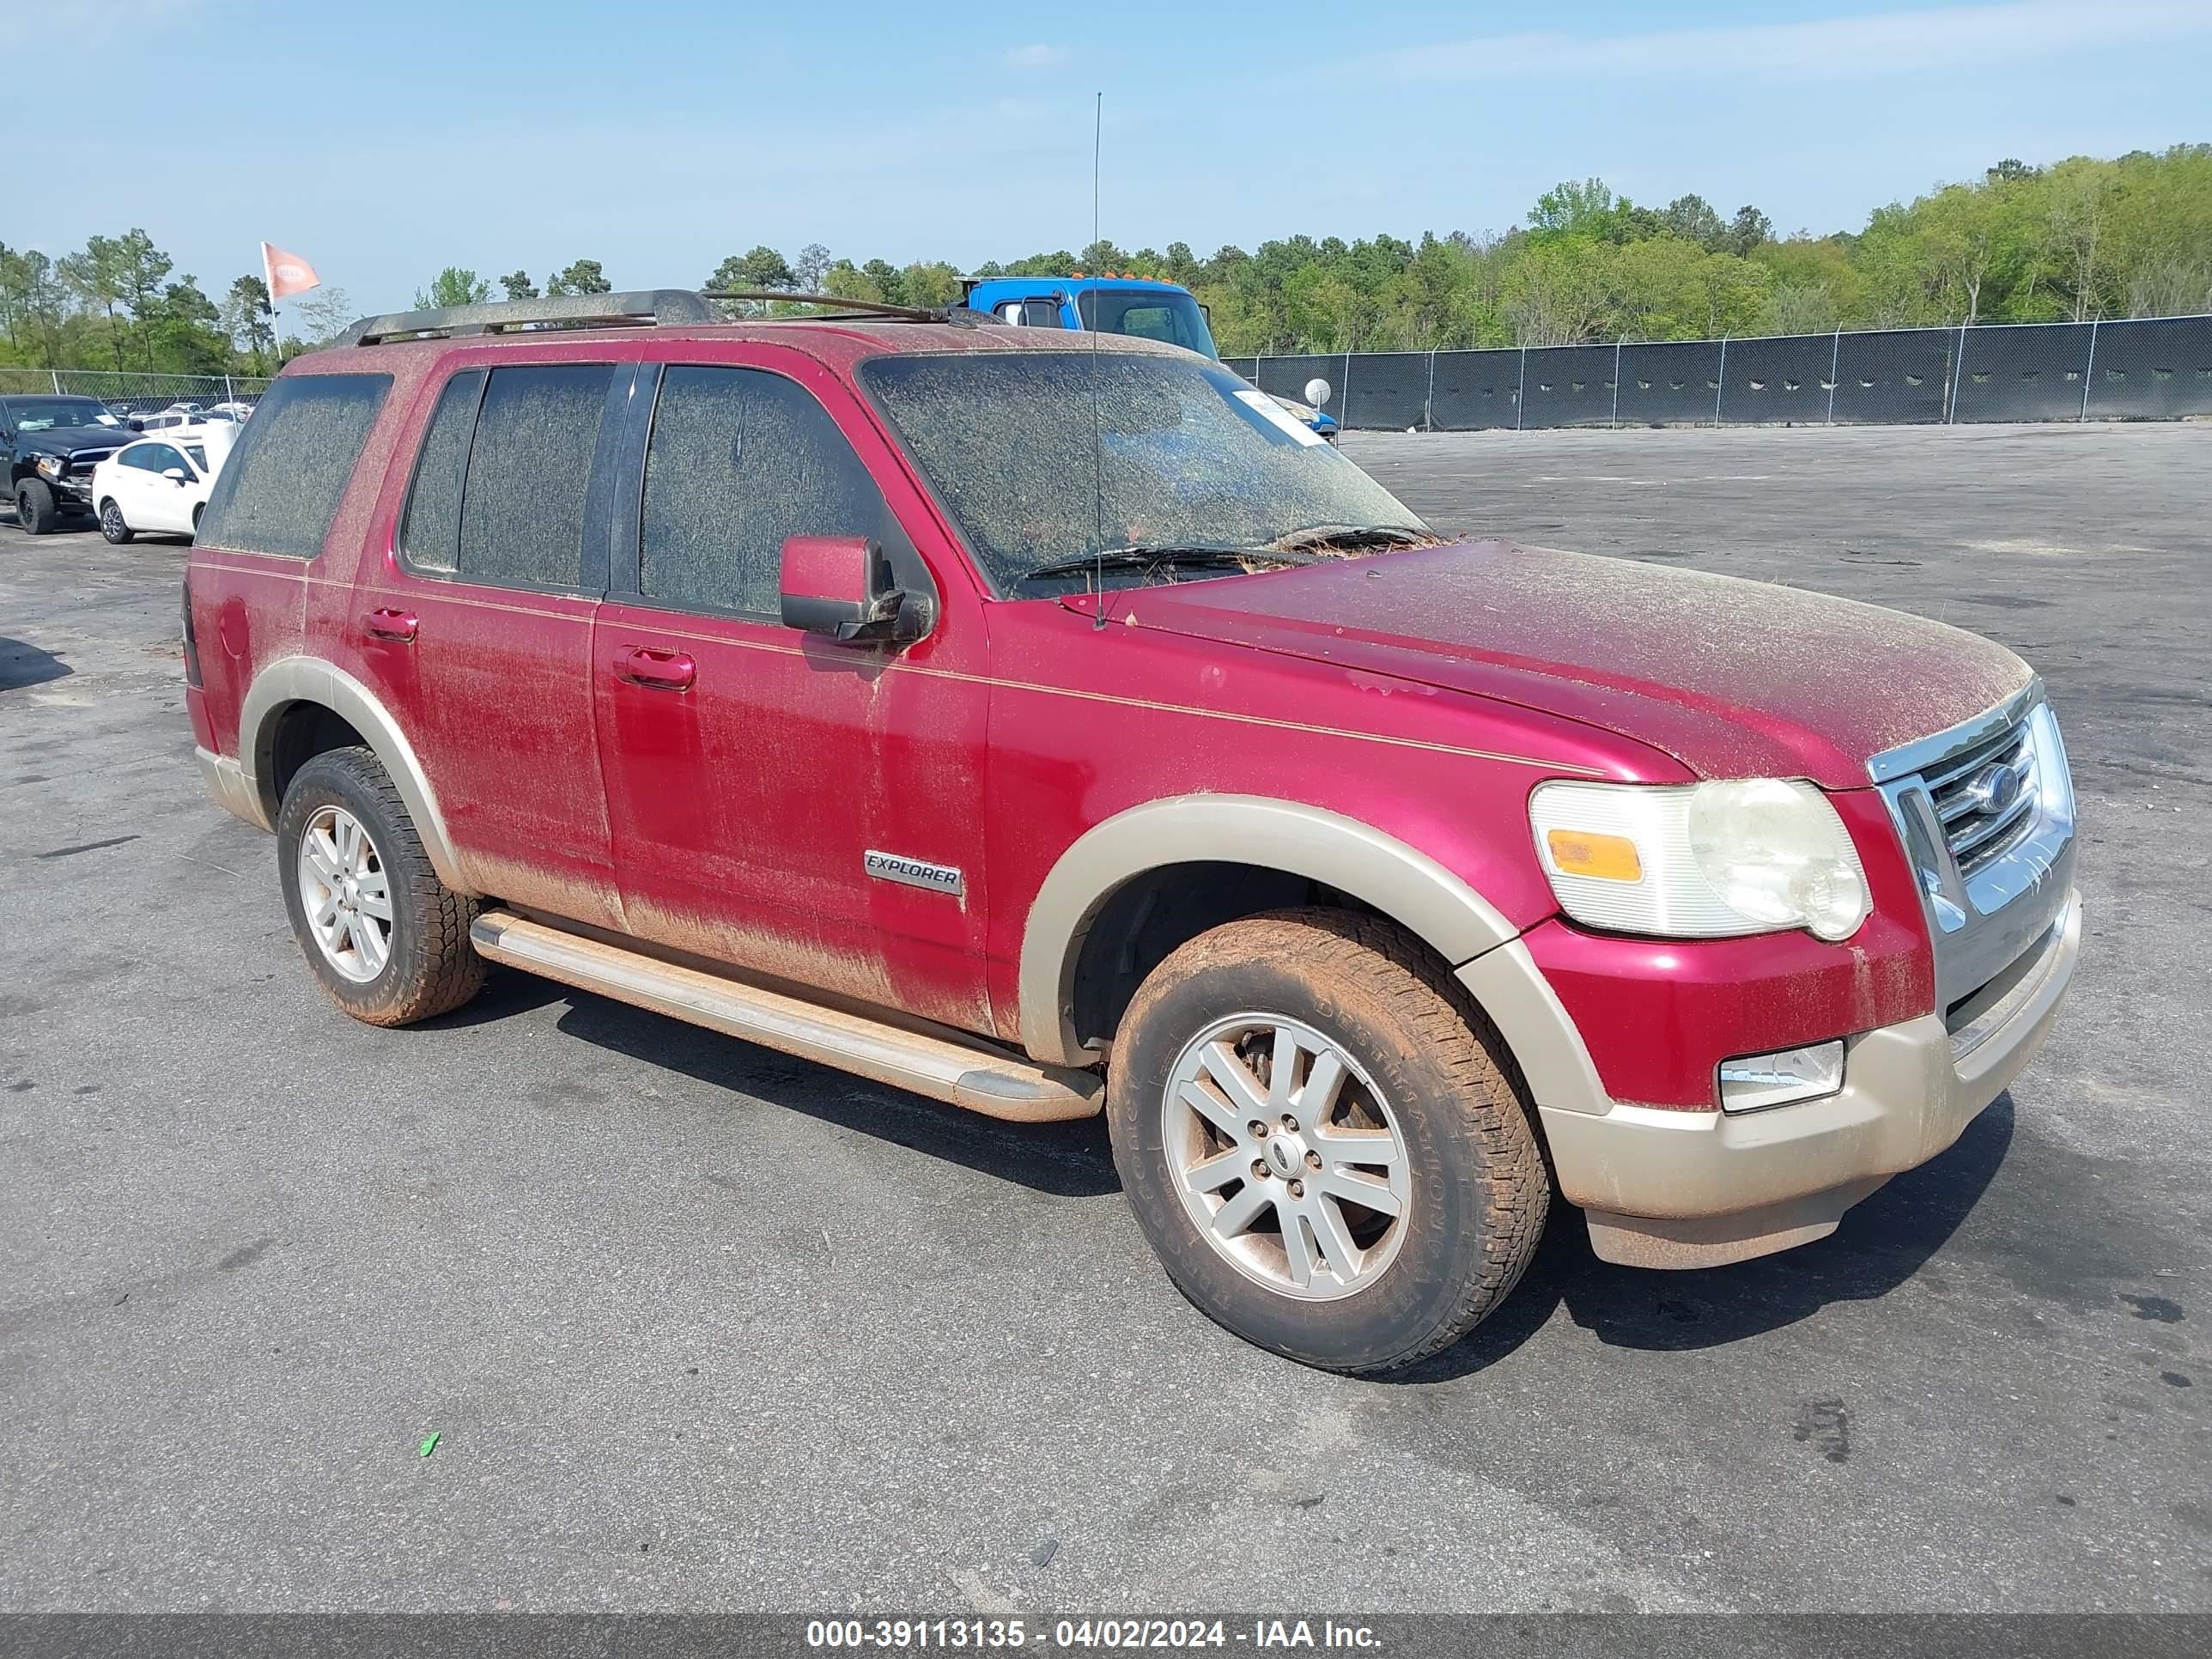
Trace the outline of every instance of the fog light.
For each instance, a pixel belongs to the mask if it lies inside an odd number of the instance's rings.
[[[1728,1112],[1745,1112],[1816,1098],[1838,1092],[1843,1084],[1845,1045],[1839,1040],[1818,1045],[1723,1060],[1717,1070],[1722,1107]]]

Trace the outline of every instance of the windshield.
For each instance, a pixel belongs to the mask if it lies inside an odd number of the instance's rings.
[[[1316,526],[1384,526],[1424,532],[1419,520],[1389,492],[1245,381],[1220,366],[1186,358],[1121,351],[1090,353],[1077,349],[879,357],[864,365],[861,374],[996,586],[1010,592],[1030,573],[1103,547],[1258,549]],[[1122,569],[1121,580],[1145,580],[1143,570]],[[1237,575],[1233,563],[1208,574]]]
[[[122,428],[123,422],[96,401],[88,398],[69,398],[9,400],[5,406],[7,416],[18,430],[29,432],[71,428]]]
[[[1078,311],[1085,328],[1108,333],[1127,335],[1181,346],[1209,357],[1219,356],[1204,314],[1195,300],[1186,292],[1156,289],[1120,290],[1091,289],[1077,295]]]

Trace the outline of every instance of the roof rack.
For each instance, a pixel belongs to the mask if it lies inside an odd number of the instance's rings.
[[[705,300],[738,301],[767,303],[809,304],[836,308],[833,314],[974,326],[996,320],[961,305],[932,307],[919,307],[808,291],[789,291],[759,289],[702,290],[699,297]]]
[[[832,308],[830,314],[975,326],[995,319],[958,305],[927,309],[818,293],[759,289],[695,290],[664,289],[478,303],[367,317],[356,321],[333,343],[337,347],[369,345],[398,339],[478,336],[538,327],[574,328],[703,325],[727,320],[709,301],[810,304]]]
[[[477,303],[366,317],[349,325],[334,343],[338,346],[367,345],[393,339],[423,337],[461,337],[500,332],[531,325],[553,325],[578,327],[678,325],[713,323],[722,319],[697,292],[684,289],[665,289]]]

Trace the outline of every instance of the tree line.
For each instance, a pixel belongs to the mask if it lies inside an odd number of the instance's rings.
[[[2212,313],[2212,143],[2102,159],[2075,157],[2043,167],[2005,159],[1975,179],[1877,210],[1860,231],[1777,237],[1767,215],[1749,204],[1726,216],[1694,193],[1654,209],[1629,200],[1597,179],[1559,184],[1508,230],[1346,240],[1300,235],[1198,257],[1187,243],[1127,252],[1108,240],[976,267],[974,276],[1132,271],[1184,283],[1207,306],[1218,345],[1227,355],[1577,343],[1923,325],[2068,320]],[[240,276],[215,301],[137,228],[57,259],[0,245],[0,363],[201,373],[268,373],[283,356],[331,339],[355,315],[343,289],[319,289],[284,311],[282,343],[260,276]],[[854,260],[810,242],[793,258],[765,244],[723,259],[701,286],[800,293],[933,307],[960,299],[963,273],[943,261]],[[538,284],[521,269],[494,279],[447,266],[413,295],[417,307],[610,291],[601,262],[580,258]],[[794,305],[732,302],[732,312],[786,312]]]

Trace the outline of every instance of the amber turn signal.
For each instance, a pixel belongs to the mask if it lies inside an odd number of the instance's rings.
[[[1642,866],[1634,842],[1623,836],[1553,828],[1547,832],[1547,847],[1555,867],[1563,873],[1621,882],[1635,882],[1642,878]]]

